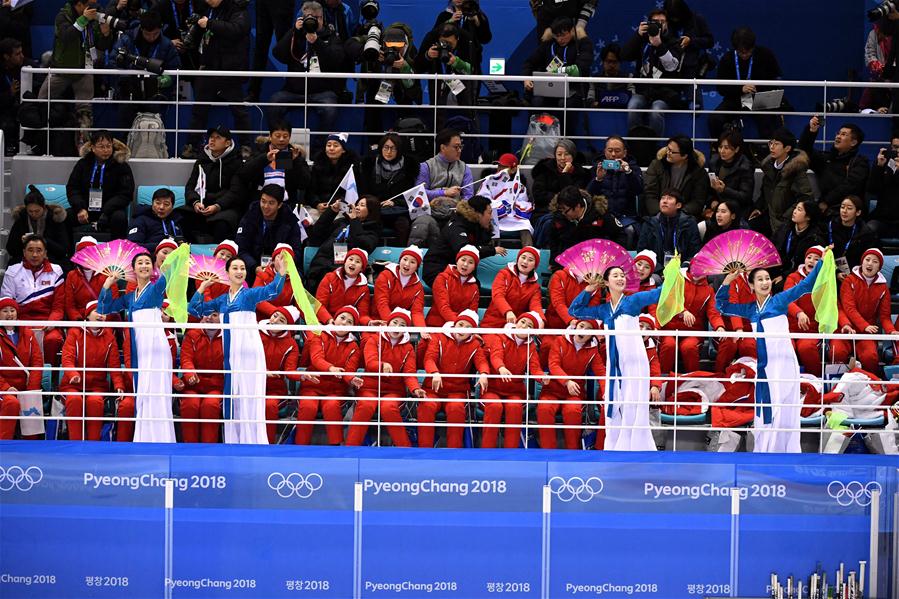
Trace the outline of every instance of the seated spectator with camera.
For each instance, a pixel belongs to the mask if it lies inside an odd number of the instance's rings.
[[[169,2],[158,2],[154,8],[160,15],[162,23],[162,34],[171,41],[179,55],[183,69],[196,69],[199,64],[199,43],[204,31],[197,25],[197,21],[205,14],[208,8],[203,0],[173,0]]]
[[[287,72],[338,73],[344,70],[345,55],[342,43],[325,24],[322,5],[314,1],[307,1],[302,4],[301,14],[297,19],[293,28],[280,39],[273,50],[273,56],[287,66]],[[288,111],[301,108],[303,103],[308,103],[319,119],[318,130],[330,131],[335,128],[339,110],[333,106],[318,106],[322,104],[337,104],[345,86],[345,79],[341,77],[330,78],[317,78],[306,80],[299,78],[289,78],[285,80],[284,88],[271,96],[270,102],[277,105],[268,107],[267,116],[270,123],[284,118]],[[279,105],[289,103],[299,105],[294,107]]]
[[[852,123],[844,123],[837,131],[832,148],[828,151],[819,151],[814,148],[815,138],[822,122],[818,116],[813,116],[801,135],[799,141],[799,146],[810,158],[811,169],[815,172],[817,184],[820,191],[819,207],[825,215],[835,214],[844,198],[849,195],[856,195],[864,200],[869,170],[868,158],[860,154],[861,145],[864,140],[864,134],[858,126]]]
[[[894,133],[892,137],[890,147],[880,149],[870,172],[868,183],[868,192],[877,196],[877,204],[871,215],[869,224],[879,238],[899,236],[899,133]]]
[[[255,195],[256,191],[270,183],[278,184],[285,188],[289,202],[294,206],[299,202],[299,192],[306,190],[310,182],[310,171],[303,149],[290,143],[292,128],[291,124],[285,120],[271,122],[269,136],[257,139],[256,153],[243,164],[238,175],[248,195]]]
[[[208,142],[194,164],[185,188],[185,220],[184,227],[189,241],[197,243],[211,243],[233,237],[238,224],[246,209],[245,192],[237,175],[243,163],[240,154],[229,129],[220,125],[207,131]]]
[[[127,162],[130,152],[126,145],[113,137],[109,131],[99,130],[91,133],[90,140],[81,147],[82,158],[76,162],[70,174],[66,187],[66,194],[71,205],[68,218],[69,226],[83,234],[90,234],[102,240],[94,231],[107,234],[110,239],[124,239],[127,234],[127,208],[134,196],[134,178],[130,167]]]
[[[426,74],[456,74],[469,75],[473,73],[472,59],[469,53],[471,49],[468,33],[462,30],[454,22],[447,22],[427,34],[421,44],[421,50],[416,58],[414,69],[416,73]],[[435,82],[429,80],[429,96],[433,104],[452,106],[472,106],[478,94],[478,82],[452,79]]]
[[[131,221],[127,239],[143,246],[149,251],[153,251],[159,242],[167,238],[173,238],[177,241],[183,240],[183,232],[181,228],[181,214],[174,211],[175,196],[171,189],[165,188],[159,188],[153,193],[151,206],[138,206]]]
[[[610,135],[607,139],[602,160],[597,163],[594,177],[586,188],[592,196],[604,196],[608,204],[608,212],[619,221],[626,234],[626,245],[629,250],[635,250],[640,231],[641,221],[639,214],[639,203],[644,187],[643,174],[635,159],[628,152],[627,146],[623,138],[617,135]]]
[[[463,41],[469,45],[468,55],[472,68],[472,74],[482,74],[481,66],[483,54],[483,47],[492,40],[492,34],[488,18],[477,0],[449,0],[447,8],[437,15],[433,29],[437,29],[444,23],[449,22],[458,26],[467,36]]]
[[[552,39],[541,43],[537,48],[525,61],[522,67],[522,74],[526,76],[537,75],[567,75],[572,77],[589,76],[593,60],[593,42],[587,37],[579,37],[576,32],[574,23],[570,18],[560,17],[552,22]],[[567,97],[548,97],[540,95],[539,90],[535,91],[534,80],[525,80],[524,85],[526,97],[531,96],[531,105],[536,106],[555,106],[582,107],[587,94],[586,84],[568,84]]]

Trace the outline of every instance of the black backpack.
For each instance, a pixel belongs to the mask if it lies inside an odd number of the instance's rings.
[[[393,130],[397,133],[402,135],[405,144],[406,154],[410,155],[420,162],[423,162],[432,156],[432,139],[428,136],[406,135],[403,134],[418,134],[427,133],[428,129],[424,122],[418,117],[407,117],[398,119]]]

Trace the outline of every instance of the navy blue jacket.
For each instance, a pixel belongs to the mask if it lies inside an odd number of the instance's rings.
[[[129,225],[128,240],[132,241],[143,246],[152,252],[160,241],[168,237],[180,237],[184,235],[181,226],[181,213],[174,209],[165,220],[158,218],[150,206],[138,206]]]
[[[273,223],[265,224],[258,200],[250,205],[247,212],[241,220],[238,228],[236,241],[239,248],[239,255],[244,261],[249,272],[254,272],[256,267],[260,265],[262,256],[266,255],[270,256],[278,243],[288,243],[294,250],[295,256],[302,257],[302,245],[299,221],[286,203],[282,205]]]
[[[596,165],[594,165],[594,177],[586,188],[591,195],[603,195],[607,198],[609,212],[620,219],[623,216],[637,218],[639,197],[643,192],[644,185],[642,171],[634,158],[626,155],[625,160],[630,165],[630,174],[623,171],[607,171],[602,181],[596,181],[595,176]]]
[[[664,216],[660,213],[646,219],[641,231],[638,243],[638,248],[653,250],[658,256],[656,272],[661,272],[664,266],[665,247],[663,241],[663,232],[666,236],[670,233],[667,223],[663,223]],[[674,239],[682,260],[687,261],[691,260],[702,246],[696,221],[693,217],[680,211],[676,217]]]
[[[140,55],[161,60],[165,71],[181,69],[181,59],[176,49],[170,39],[161,34],[148,54],[139,51],[136,42],[137,38],[141,35],[139,26],[131,29],[123,33],[114,44],[113,53],[117,53],[120,48],[124,48],[128,53]]]

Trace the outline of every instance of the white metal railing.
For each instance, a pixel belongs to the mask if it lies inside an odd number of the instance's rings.
[[[566,378],[593,383],[595,389],[593,394],[575,402],[585,409],[586,421],[576,425],[556,424],[548,426],[554,430],[577,429],[583,431],[607,431],[615,427],[598,415],[606,406],[599,391],[600,383],[607,378],[596,374],[563,376],[547,372],[543,375],[526,372],[512,378],[521,381],[527,392],[523,402],[517,398],[503,397],[490,402],[524,404],[524,417],[521,423],[488,424],[470,417],[482,403],[471,391],[473,387],[469,384],[468,397],[460,399],[444,397],[438,393],[429,394],[427,400],[443,403],[465,403],[467,416],[464,423],[436,422],[434,427],[469,427],[475,429],[520,427],[526,438],[531,433],[547,427],[539,424],[529,415],[542,401],[534,391],[534,384]],[[736,333],[708,331],[609,331],[584,331],[604,341],[607,336],[637,335],[654,337],[747,338],[829,339],[879,341],[895,343],[899,338],[892,335],[825,335],[809,333],[762,333],[744,332]],[[713,431],[729,431],[739,433],[750,433],[754,430],[751,421],[746,425],[738,427],[715,427],[706,422],[699,424],[684,424],[681,418],[674,417],[671,424],[651,424],[647,426],[621,427],[631,429],[640,428],[663,433],[671,442],[671,446],[676,449],[678,445],[678,435],[705,433]],[[192,323],[187,328],[210,329],[290,330],[294,334],[326,329],[330,331],[348,331],[370,335],[399,329],[388,327],[311,327],[303,325],[278,326]],[[630,398],[615,398],[617,405],[639,403],[654,411],[667,406],[673,414],[677,414],[679,408],[699,406],[701,411],[705,403],[679,398],[680,389],[676,384],[673,391],[662,395],[660,401],[647,405],[646,399]],[[771,383],[788,383],[811,382],[822,387],[822,401],[818,404],[805,403],[800,395],[783,407],[804,409],[813,408],[821,412],[827,407],[823,400],[824,389],[837,381],[820,378],[813,381],[806,379],[743,378],[739,382],[754,383],[765,380]],[[125,417],[105,414],[101,417],[44,415],[36,416],[0,416],[0,421],[14,419],[55,420],[80,422],[82,429],[87,421],[168,421],[164,419]],[[766,431],[812,433],[818,435],[817,447],[822,452],[828,434],[843,434],[829,430],[823,418],[799,429],[766,427]],[[889,410],[885,406],[883,423],[879,425],[867,422],[858,434],[897,434],[896,424]],[[181,325],[175,324],[132,323],[112,321],[89,323],[93,326],[117,329],[126,328],[150,328],[181,329]],[[6,321],[11,325],[30,327],[74,327],[84,329],[88,323],[82,322],[31,321]],[[399,425],[381,418],[377,410],[370,424],[376,444],[388,427]],[[381,401],[380,385],[382,378],[409,377],[407,373],[374,373],[361,370],[355,373],[364,379],[378,378],[379,391],[375,400]],[[322,372],[306,368],[294,372],[276,371],[264,371],[266,375],[284,376],[291,374],[310,376],[335,376],[334,372]],[[265,420],[266,424],[289,426],[300,424],[332,424],[318,420],[298,420],[294,418],[286,420]],[[762,404],[752,402],[741,402],[731,405],[711,401],[706,410],[731,407],[749,410]],[[266,397],[281,402],[301,402],[314,396],[304,396],[301,383],[299,393]],[[96,395],[114,399],[117,404],[123,398],[115,391],[91,392],[83,388],[83,392],[66,392],[77,396]],[[541,339],[551,335],[571,334],[572,330],[527,330],[530,336]],[[433,334],[447,332],[446,328],[431,328],[402,327],[404,332]],[[231,419],[191,419],[177,418],[175,422],[221,423],[226,422],[250,422]],[[429,389],[430,375],[423,372],[423,365],[419,360],[417,377],[425,389]],[[140,367],[139,374],[171,377],[172,372]],[[349,391],[344,395],[327,397],[346,402],[349,408],[358,398]],[[508,329],[468,329],[480,335],[509,333]],[[57,386],[39,391],[41,396],[51,398],[62,394]],[[651,377],[669,384],[673,381],[683,382],[691,379],[681,376]],[[109,372],[110,368],[87,368],[83,362],[74,369],[84,372]],[[333,423],[342,426],[363,426],[365,423],[350,423],[348,410],[344,410],[345,419]],[[443,379],[463,378],[470,380],[478,376],[470,374],[440,374]],[[419,400],[411,396],[400,400],[408,405],[410,417]],[[198,374],[228,374],[224,369],[190,370]],[[58,378],[64,368],[45,366],[42,371],[50,371],[52,377]],[[881,381],[885,389],[899,389],[899,380]],[[733,382],[722,374],[715,377],[702,377],[704,381]],[[177,401],[185,397],[198,395],[172,391],[172,399]],[[492,383],[502,377],[497,374],[488,374],[488,392]],[[625,376],[610,376],[608,380],[633,380],[639,377]],[[412,419],[400,425],[415,428],[421,424]],[[18,366],[0,368],[0,377],[10,370],[21,370]],[[19,389],[15,392],[0,394],[16,396],[32,390]],[[679,370],[680,353],[675,352],[675,372]],[[566,399],[551,401],[561,405],[572,402]],[[198,397],[222,397],[219,392]],[[827,363],[822,352],[822,373]],[[132,372],[123,366],[126,376]],[[850,425],[863,426],[850,420]],[[172,370],[177,374],[181,370],[176,367]],[[252,371],[240,370],[244,375]],[[364,361],[359,362],[364,368]]]

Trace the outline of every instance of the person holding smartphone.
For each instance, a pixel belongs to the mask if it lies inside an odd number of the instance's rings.
[[[628,151],[626,143],[620,135],[610,135],[607,139],[602,160],[597,163],[593,180],[587,185],[587,191],[594,196],[605,196],[608,202],[608,210],[621,224],[625,231],[627,248],[633,250],[640,232],[641,223],[638,214],[638,202],[644,186],[642,171],[634,158]]]
[[[246,161],[237,174],[249,194],[269,183],[278,184],[285,188],[288,203],[294,206],[298,204],[298,193],[309,186],[311,175],[304,150],[290,143],[292,125],[286,120],[281,119],[271,122],[269,129],[270,133],[268,138],[261,138],[254,155]]]

